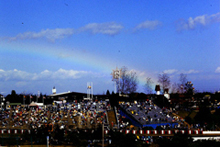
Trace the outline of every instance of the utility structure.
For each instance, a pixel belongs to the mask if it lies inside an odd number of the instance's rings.
[[[156,85],[155,87],[156,95],[160,95],[160,92],[161,88],[160,90],[160,85]]]
[[[87,82],[87,98],[91,100],[92,98],[93,100],[93,82]],[[91,96],[91,97],[90,98],[90,96]]]
[[[52,90],[52,94],[56,94],[56,90],[55,85]]]
[[[116,82],[115,83],[115,93],[117,93],[117,82],[118,84],[118,89],[119,95],[121,90],[120,89],[120,80],[122,73],[122,69],[118,69],[117,66],[115,70],[112,70],[112,74],[111,72],[112,77],[112,81]]]

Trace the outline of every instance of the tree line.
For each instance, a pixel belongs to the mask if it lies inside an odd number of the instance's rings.
[[[116,86],[116,93],[129,94],[136,92],[138,87],[138,80],[137,73],[133,70],[128,70],[128,68],[124,66],[119,71],[118,69],[114,70],[113,71],[111,75],[112,75],[112,80],[115,82]],[[167,73],[163,72],[159,74],[158,75],[158,79],[157,84],[158,82],[162,93],[165,93],[165,90],[168,89],[170,90],[170,93],[182,93],[193,94],[194,92],[194,90],[193,83],[187,79],[187,75],[182,73],[179,76],[179,82],[177,83],[171,83],[170,77]],[[153,94],[153,87],[155,82],[153,81],[151,77],[146,77],[146,81],[144,86],[144,91],[148,94]]]

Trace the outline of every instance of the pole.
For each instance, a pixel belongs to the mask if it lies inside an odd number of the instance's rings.
[[[87,83],[87,99],[88,97],[88,81]]]
[[[121,90],[120,83],[120,74],[121,74],[119,69],[118,73],[119,71],[119,78],[118,76],[119,84],[119,96],[121,94]]]
[[[40,96],[40,91],[38,91],[37,102],[38,104],[38,99]]]
[[[25,96],[23,94],[23,103],[25,106]]]
[[[93,100],[93,82],[91,82],[91,97]]]
[[[115,79],[115,95],[117,92],[117,88],[116,90],[117,82]]]
[[[31,147],[33,147],[32,144],[32,134],[31,137]]]
[[[89,81],[89,99],[91,99],[91,83]]]
[[[49,136],[47,136],[47,147],[49,147]]]
[[[1,111],[2,109],[2,104],[3,96],[1,96]]]
[[[102,123],[102,147],[104,147],[104,123]]]

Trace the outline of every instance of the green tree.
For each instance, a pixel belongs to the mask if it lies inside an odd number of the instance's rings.
[[[136,72],[131,70],[130,72],[126,67],[123,67],[119,70],[117,70],[112,73],[113,79],[115,81],[116,81],[117,92],[120,92],[125,94],[129,94],[135,92],[137,89],[138,84]]]
[[[179,92],[178,84],[177,83],[173,83],[171,87],[171,93],[174,94]]]
[[[109,96],[110,94],[109,90],[107,90],[106,95]]]
[[[170,86],[170,78],[168,74],[163,72],[161,73],[163,74],[159,74],[158,77],[158,82],[161,84],[163,92],[164,94],[165,89],[169,88]]]
[[[15,90],[12,90],[11,93],[12,96],[16,96],[17,95]]]
[[[147,94],[152,94],[152,89],[153,91],[152,86],[153,82],[154,83],[150,77],[147,77],[146,80],[146,82],[144,86],[144,90],[145,90]]]
[[[193,83],[190,81],[188,81],[185,85],[185,90],[187,94],[194,94],[194,90]]]
[[[187,80],[187,75],[182,73],[181,73],[179,78],[179,82],[180,82],[178,85],[178,91],[181,93],[185,93]]]

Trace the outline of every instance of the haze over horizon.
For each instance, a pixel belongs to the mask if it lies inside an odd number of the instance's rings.
[[[39,91],[44,94],[52,94],[51,90],[55,86],[58,93],[70,91],[87,93],[87,82],[93,82],[94,94],[104,94],[107,90],[114,91],[114,84],[110,75],[113,69],[125,66],[130,70],[134,70],[137,73],[139,84],[138,92],[144,92],[143,87],[148,76],[153,79],[154,85],[158,83],[158,74],[163,72],[168,73],[171,79],[171,83],[178,82],[180,73],[187,74],[187,79],[193,83],[196,91],[208,91],[212,92],[220,90],[220,12],[220,4],[219,0],[208,1],[204,0],[200,0],[190,1],[186,0],[180,1],[165,1],[161,0],[149,1],[142,0],[138,1],[113,0],[108,2],[95,0],[88,1],[84,0],[80,1],[60,0],[56,1],[50,0],[45,1],[41,0],[25,1],[2,0],[0,4],[0,88],[1,94],[10,94],[13,89],[18,93],[32,93],[36,94]]]

